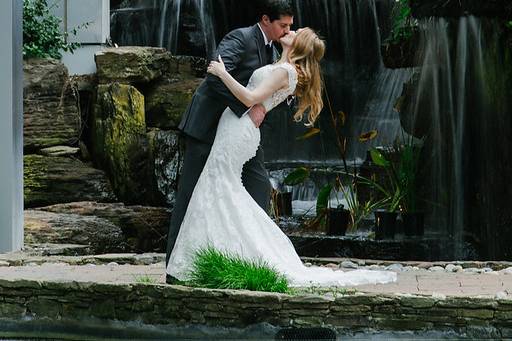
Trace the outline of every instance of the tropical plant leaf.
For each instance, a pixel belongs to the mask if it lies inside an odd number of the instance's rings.
[[[320,133],[321,131],[320,129],[316,128],[311,128],[304,134],[303,135],[296,138],[298,140],[302,140],[310,138]]]
[[[378,131],[374,129],[360,135],[359,137],[359,141],[361,142],[365,142],[373,139],[378,135]]]
[[[293,186],[304,182],[310,175],[310,170],[307,168],[303,167],[299,167],[287,175],[284,180],[284,184],[288,185],[289,186]]]
[[[330,196],[331,190],[332,192],[333,186],[330,184],[328,184],[321,188],[317,198],[317,202],[316,206],[317,216],[327,208]]]
[[[383,167],[389,167],[390,165],[390,163],[378,149],[372,148],[370,151],[371,157],[373,162],[377,165]]]

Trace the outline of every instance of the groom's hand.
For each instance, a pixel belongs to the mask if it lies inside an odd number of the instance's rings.
[[[259,128],[262,123],[264,119],[266,114],[266,110],[263,105],[259,104],[253,106],[250,110],[248,114],[253,122],[256,128]]]

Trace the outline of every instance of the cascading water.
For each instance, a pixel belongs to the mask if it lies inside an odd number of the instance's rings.
[[[348,116],[347,133],[351,142],[366,128],[379,129],[380,135],[374,143],[392,141],[399,125],[397,114],[393,112],[392,107],[401,90],[400,85],[408,75],[407,71],[383,69],[380,53],[381,36],[379,26],[386,27],[392,0],[295,0],[294,5],[296,12],[295,20],[298,26],[310,26],[320,32],[328,42],[324,68],[327,91],[334,111],[344,111]],[[146,41],[145,45],[157,45],[166,47],[175,54],[189,54],[198,53],[212,57],[216,44],[223,35],[233,28],[250,25],[255,22],[254,7],[251,3],[232,0],[217,1],[207,0],[165,0],[158,2],[151,2],[156,16],[148,24],[159,39]],[[297,137],[302,135],[307,130],[303,125],[294,123],[286,113],[272,115],[267,119],[269,124],[264,129],[264,146],[267,152],[266,159],[270,162],[299,163],[310,162],[339,164],[339,157],[334,140],[330,115],[326,110],[317,125],[323,130],[321,135],[305,141],[297,141]],[[355,143],[349,149],[349,158],[363,158],[365,154],[364,148]],[[147,10],[148,2],[143,6],[141,0],[131,0],[131,8]],[[114,30],[112,37],[121,37],[131,43],[137,39],[127,39],[123,32],[132,30]],[[114,9],[112,16],[117,18],[123,9]],[[120,26],[120,20],[113,20],[114,28]],[[191,17],[200,18],[199,22],[191,22]],[[379,126],[380,122],[387,122],[384,126]]]
[[[440,233],[447,233],[457,242],[453,257],[460,259],[480,257],[511,257],[510,250],[499,240],[510,239],[510,224],[512,220],[509,197],[512,190],[508,177],[512,168],[512,158],[501,152],[512,132],[511,119],[505,112],[510,112],[510,99],[506,89],[512,79],[510,72],[498,67],[499,61],[510,57],[500,36],[500,23],[492,20],[468,16],[455,19],[433,18],[421,20],[420,26],[422,35],[419,49],[424,57],[420,74],[416,77],[414,98],[409,108],[426,136],[425,147],[424,173],[425,197],[429,207],[430,226],[436,227]],[[475,247],[468,250],[466,242],[470,242]]]
[[[384,68],[380,54],[381,32],[388,26],[389,14],[393,0],[294,0],[296,27],[309,26],[318,31],[327,41],[327,51],[323,67],[327,93],[334,112],[344,111],[348,117],[345,133],[349,140],[348,158],[361,160],[365,157],[366,149],[371,145],[392,143],[400,126],[397,113],[393,109],[393,104],[402,91],[401,86],[411,74],[411,70],[392,70]],[[212,56],[215,45],[224,34],[237,27],[252,25],[256,21],[253,4],[233,0],[215,1],[215,7],[211,0],[165,0],[155,5],[155,11],[159,14],[158,45],[166,47],[173,53],[189,54],[196,50],[186,47],[192,43],[201,46],[202,55]],[[293,122],[289,113],[277,112],[267,117],[266,124],[262,127],[263,145],[266,153],[265,158],[271,168],[292,167],[297,164],[341,166],[341,162],[336,144],[329,111],[325,109],[317,125],[323,133],[308,140],[296,140],[308,130],[304,125]],[[294,200],[314,202],[319,189],[306,184],[304,188],[294,188]],[[376,128],[380,133],[375,140],[364,145],[357,141],[359,134]],[[201,21],[193,28],[188,13],[192,13]],[[145,45],[152,45],[151,41]]]

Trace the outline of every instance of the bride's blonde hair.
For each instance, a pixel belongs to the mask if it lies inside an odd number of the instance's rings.
[[[319,115],[323,107],[322,92],[322,78],[321,74],[320,61],[323,57],[325,52],[325,42],[310,28],[306,27],[299,31],[295,37],[288,57],[292,65],[295,65],[298,75],[298,82],[295,94],[299,100],[299,104],[298,109],[294,116],[295,121],[301,121],[306,111],[309,109],[307,126],[312,126]]]

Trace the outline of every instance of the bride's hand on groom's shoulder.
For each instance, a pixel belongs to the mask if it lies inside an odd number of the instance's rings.
[[[216,76],[218,76],[220,77],[222,73],[226,71],[225,66],[220,55],[218,57],[218,61],[211,61],[207,69],[207,72]]]

